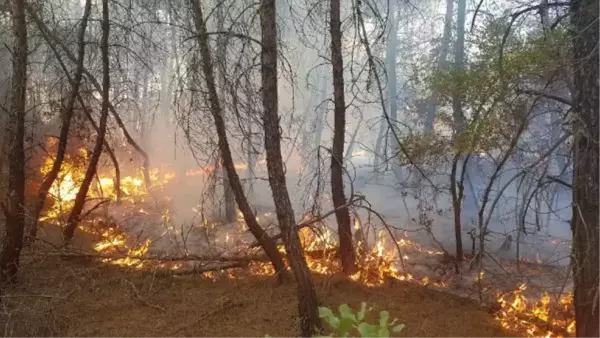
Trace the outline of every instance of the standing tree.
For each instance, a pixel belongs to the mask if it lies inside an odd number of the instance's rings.
[[[208,92],[208,99],[211,113],[213,117],[218,138],[218,145],[221,157],[222,164],[225,169],[238,205],[249,230],[257,240],[260,245],[270,260],[277,274],[279,282],[283,282],[285,275],[285,266],[282,258],[274,242],[259,224],[244,193],[240,179],[235,169],[230,147],[227,138],[225,124],[223,117],[223,113],[217,91],[213,65],[209,44],[206,25],[200,1],[196,0],[190,0],[193,11],[193,16],[202,63],[202,67]]]
[[[12,81],[12,101],[10,113],[10,141],[8,189],[8,207],[2,202],[4,212],[6,220],[6,239],[0,257],[0,283],[15,283],[19,267],[19,258],[23,243],[25,216],[25,154],[24,143],[26,107],[27,67],[28,45],[24,0],[12,0],[11,5],[11,13],[13,25],[14,43],[12,68],[13,66]]]
[[[269,181],[276,209],[276,213],[289,262],[297,284],[300,322],[300,334],[304,337],[310,337],[320,325],[320,320],[318,314],[318,302],[313,283],[296,227],[294,213],[288,193],[281,151],[281,137],[278,108],[277,39],[276,10],[275,0],[261,0],[260,12],[262,45],[261,56],[262,94],[264,112],[263,117],[263,125],[265,136],[265,144]]]
[[[346,122],[346,107],[344,90],[343,65],[341,46],[340,0],[330,0],[330,23],[333,88],[334,92],[334,132],[332,150],[331,175],[331,183],[333,204],[336,211],[336,217],[338,225],[339,243],[339,252],[343,270],[346,275],[353,275],[356,271],[356,258],[353,246],[349,212],[348,208],[344,207],[346,200],[344,193],[343,168],[345,128]]]
[[[109,109],[110,79],[109,36],[110,28],[108,4],[108,0],[102,0],[102,20],[101,24],[102,34],[100,46],[101,54],[103,76],[102,81],[102,94],[101,115],[95,143],[84,178],[77,193],[72,210],[68,217],[66,226],[63,232],[65,245],[68,245],[73,236],[81,215],[91,183],[95,175],[104,144],[107,127],[107,122]]]
[[[599,327],[599,181],[599,147],[598,143],[599,133],[599,53],[598,47],[599,35],[598,29],[599,5],[597,0],[572,0],[570,6],[572,25],[575,91],[573,97],[574,114],[573,119],[574,155],[572,232],[573,236],[572,255],[572,262],[575,288],[574,299],[576,318],[576,337],[596,337],[600,336]]]
[[[57,178],[66,154],[68,138],[76,100],[79,94],[79,88],[82,79],[85,51],[85,34],[87,25],[91,10],[91,0],[87,0],[85,4],[84,11],[78,35],[78,52],[75,73],[71,85],[71,91],[68,96],[66,104],[62,106],[61,116],[62,120],[59,137],[56,156],[51,169],[44,179],[39,190],[33,213],[32,223],[29,232],[30,241],[35,239],[37,232],[37,224],[39,217],[44,205],[49,191],[52,185]]]

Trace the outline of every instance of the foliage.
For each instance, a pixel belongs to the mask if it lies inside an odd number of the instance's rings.
[[[357,337],[357,333],[362,337],[389,337],[390,331],[396,333],[401,332],[406,325],[400,324],[395,325],[397,318],[389,322],[389,311],[381,311],[379,315],[379,322],[376,324],[370,324],[364,320],[367,313],[367,304],[363,302],[359,311],[355,313],[352,310],[346,303],[339,306],[339,316],[335,314],[332,310],[326,307],[319,307],[319,315],[330,327],[334,332],[327,337],[347,337],[352,334]]]
[[[519,125],[524,122],[528,115],[527,100],[531,98],[523,95],[517,89],[535,85],[543,78],[552,78],[552,74],[559,73],[560,64],[560,51],[567,44],[565,30],[558,29],[546,35],[535,32],[520,36],[510,36],[503,42],[506,25],[501,22],[492,22],[474,40],[478,51],[472,56],[470,65],[464,70],[452,68],[436,72],[433,77],[434,89],[439,95],[441,109],[452,105],[453,100],[458,96],[461,100],[461,107],[467,118],[466,130],[460,135],[455,135],[453,147],[455,152],[492,152],[500,149],[514,137]],[[438,118],[452,120],[451,116],[444,116],[443,112],[437,112]]]

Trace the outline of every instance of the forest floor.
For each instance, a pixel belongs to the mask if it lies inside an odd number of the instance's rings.
[[[5,297],[0,318],[4,336],[266,336],[293,336],[297,334],[297,301],[293,282],[277,287],[272,278],[251,277],[238,279],[211,280],[199,275],[167,275],[149,271],[137,271],[88,261],[50,257],[36,257],[25,254],[19,284],[11,289]],[[473,301],[426,287],[400,282],[389,283],[382,287],[367,287],[336,276],[332,277],[315,276],[316,289],[322,304],[335,309],[344,302],[357,309],[364,300],[374,308],[373,315],[382,310],[389,310],[391,317],[407,325],[401,336],[509,336],[486,310]]]

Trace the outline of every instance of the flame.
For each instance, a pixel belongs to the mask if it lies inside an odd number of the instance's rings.
[[[527,284],[521,284],[517,289],[500,296],[496,299],[501,309],[494,315],[503,328],[516,332],[523,332],[532,337],[562,337],[566,333],[573,336],[575,329],[575,325],[573,305],[573,294],[562,295],[558,301],[553,301],[548,293],[544,293],[539,299],[529,298],[523,294],[527,289]]]
[[[537,299],[525,297],[527,286],[523,283],[516,290],[496,297],[501,309],[495,313],[495,317],[505,329],[525,333],[529,336],[537,336],[557,337],[564,334],[573,335],[575,330],[575,324],[573,312],[573,294],[567,294],[554,301],[547,292]],[[432,280],[430,276],[414,276],[407,271],[401,271],[398,267],[399,257],[397,247],[403,250],[402,256],[403,260],[409,260],[414,252],[434,256],[444,255],[442,251],[430,250],[403,237],[394,243],[387,240],[384,232],[379,232],[375,241],[369,245],[367,238],[362,238],[357,248],[358,271],[350,278],[367,286],[382,286],[389,279],[411,282],[434,287],[445,287],[444,282]],[[86,170],[87,151],[82,148],[78,154],[66,155],[59,174],[49,191],[52,201],[41,219],[61,224],[61,218],[71,210]],[[143,258],[148,252],[152,241],[148,239],[135,245],[127,234],[112,226],[100,234],[100,240],[92,247],[96,252],[108,255],[115,255],[115,258],[103,258],[102,261],[109,264],[140,269],[149,265]],[[341,271],[334,232],[325,226],[321,232],[316,232],[306,227],[299,231],[301,243],[305,251],[308,267],[314,274],[332,274]],[[135,175],[121,177],[122,201],[133,204],[144,201],[149,192],[145,184],[143,174],[139,169]],[[116,199],[115,184],[112,173],[100,171],[89,192],[90,197]],[[176,174],[164,168],[154,168],[148,171],[154,187],[164,187],[176,178]],[[263,276],[274,274],[272,264],[265,262],[252,262],[248,270],[251,274]],[[215,171],[214,165],[204,168],[186,170],[185,176],[205,175]],[[208,272],[203,275],[215,281],[220,274],[230,278],[236,278],[235,272],[228,270],[224,272]],[[47,157],[39,170],[44,176],[50,171],[54,162],[54,158]],[[170,211],[167,207],[161,213],[161,218],[166,227],[172,229]],[[159,263],[160,267],[176,270],[185,267],[181,262]],[[246,231],[247,227],[240,211],[237,210],[239,230]],[[226,232],[224,239],[226,244],[235,243],[235,235]],[[80,227],[90,233],[93,229],[93,221],[82,223]],[[353,230],[357,231],[362,228],[359,219],[355,218]],[[145,209],[139,206],[132,207],[140,214],[150,214]],[[249,165],[242,163],[234,165],[239,170],[246,169]],[[312,220],[313,215],[305,214],[302,221]],[[56,145],[56,140],[48,139],[48,146]],[[279,251],[284,253],[284,246],[278,246]],[[482,272],[476,279],[485,277]],[[204,226],[212,226],[205,220]]]

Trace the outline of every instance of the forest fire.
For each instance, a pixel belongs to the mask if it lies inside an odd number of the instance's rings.
[[[441,288],[449,286],[440,279],[425,275],[418,276],[406,270],[405,263],[413,261],[417,255],[432,257],[443,256],[444,252],[428,249],[404,237],[392,242],[382,229],[369,244],[364,238],[357,243],[357,261],[359,270],[349,278],[368,287],[382,286],[391,280],[405,281],[426,286]],[[574,325],[572,306],[572,295],[566,295],[555,301],[546,293],[537,301],[524,296],[526,285],[521,285],[517,290],[497,297],[499,309],[494,315],[504,329],[527,334],[529,336],[544,336],[555,337],[573,335]],[[135,243],[127,233],[112,226],[102,230],[99,241],[92,247],[100,256],[101,261],[107,264],[138,269],[154,267],[176,270],[182,269],[185,265],[180,262],[150,264],[143,257],[147,255],[153,240],[148,239]],[[309,269],[315,274],[332,275],[341,270],[337,257],[337,246],[334,232],[328,227],[315,228],[305,227],[300,230],[301,241],[304,248]],[[60,224],[60,220],[71,208],[84,175],[84,166],[79,163],[77,157],[67,157],[57,178],[50,190],[53,201],[42,219]],[[143,201],[149,192],[144,182],[142,173],[138,170],[138,175],[121,177],[122,200],[141,214],[150,215],[148,211],[138,205]],[[241,278],[247,273],[257,276],[269,276],[275,273],[270,263],[258,261],[249,263],[247,270],[240,271],[227,269],[204,272],[204,277],[215,280],[216,276],[223,276],[227,278]],[[116,199],[115,182],[111,176],[99,173],[90,191],[91,198],[113,201]],[[175,174],[167,170],[155,169],[149,170],[154,187],[165,187],[176,178]],[[237,230],[242,234],[248,230],[238,209]],[[47,158],[40,170],[43,175],[47,174],[53,163],[53,158]],[[198,171],[188,170],[184,176],[194,176],[198,173],[207,174],[210,170],[202,169]],[[80,227],[93,234],[94,225],[84,221]],[[234,234],[226,233],[226,242],[232,244]],[[168,217],[168,209],[160,213],[161,218]],[[280,252],[286,254],[283,246],[279,245]],[[85,150],[80,151],[85,156]]]

